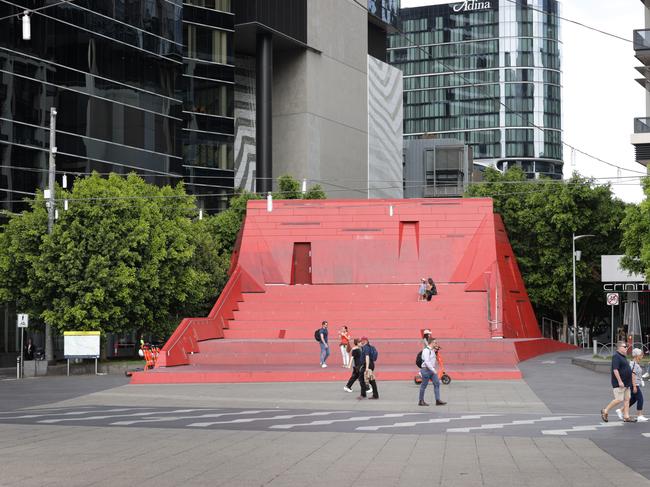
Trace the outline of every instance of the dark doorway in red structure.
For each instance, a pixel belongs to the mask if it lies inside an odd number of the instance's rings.
[[[312,284],[312,274],[311,251],[311,243],[294,243],[292,266],[292,280],[291,284]]]

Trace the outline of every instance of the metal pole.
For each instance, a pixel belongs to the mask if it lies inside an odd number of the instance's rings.
[[[20,347],[21,351],[20,355],[21,359],[20,364],[21,362],[20,371],[20,376],[24,378],[24,328],[21,327],[21,334]]]
[[[575,239],[575,235],[576,234],[572,233],[572,257],[573,279],[573,317],[574,339],[574,345],[577,346],[577,319],[576,312],[577,314],[576,295],[576,264]]]
[[[611,305],[611,334],[612,352],[614,349],[614,305]]]
[[[56,147],[56,122],[57,110],[53,106],[50,113],[50,131],[48,185],[49,190],[48,207],[48,234],[52,234],[53,230],[55,215],[55,172],[56,168],[55,159],[57,150]],[[53,339],[51,326],[45,323],[45,357],[49,364],[54,360]]]

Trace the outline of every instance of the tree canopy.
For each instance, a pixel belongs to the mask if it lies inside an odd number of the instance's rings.
[[[15,303],[18,310],[30,313],[58,330],[97,330],[107,333],[137,329],[156,334],[168,334],[182,316],[204,313],[208,304],[213,302],[225,281],[228,261],[224,257],[223,244],[212,230],[213,223],[210,219],[199,221],[194,197],[187,194],[183,185],[159,187],[147,183],[136,175],[102,177],[95,175],[77,180],[71,192],[57,188],[59,215],[51,235],[47,233],[47,216],[42,191],[31,203],[31,210],[12,216],[0,235],[0,301]],[[62,199],[68,199],[68,211],[63,209]]]
[[[561,313],[565,325],[572,310],[572,234],[578,235],[593,234],[593,238],[578,240],[575,248],[582,251],[582,259],[576,264],[577,288],[578,299],[591,295],[602,299],[600,283],[600,255],[620,252],[621,237],[620,224],[624,214],[625,204],[613,197],[610,187],[595,185],[593,180],[584,178],[574,174],[572,178],[561,182],[548,179],[528,180],[520,169],[511,169],[504,173],[488,168],[484,183],[471,186],[466,196],[488,196],[493,198],[495,211],[502,216],[532,302],[539,311]]]
[[[625,256],[622,261],[623,267],[633,272],[645,274],[646,279],[650,278],[650,178],[644,178],[643,183],[643,187],[646,198],[638,205],[631,205],[626,209],[626,213],[622,225],[624,231],[623,238],[623,248],[625,252]]]

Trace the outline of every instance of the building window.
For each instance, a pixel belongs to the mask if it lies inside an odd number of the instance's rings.
[[[224,64],[228,64],[228,33],[217,30],[186,24],[184,25],[185,35],[185,43],[187,46],[187,57],[212,62]]]

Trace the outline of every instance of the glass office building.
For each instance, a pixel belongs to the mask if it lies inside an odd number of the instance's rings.
[[[389,62],[404,72],[404,139],[415,139],[426,135],[460,140],[471,146],[476,163],[495,166],[502,170],[516,166],[520,167],[531,177],[542,175],[556,179],[562,179],[561,83],[559,25],[557,0],[505,0],[483,1],[469,0],[462,2],[440,4],[401,10],[402,34],[391,34],[389,41]]]
[[[221,209],[226,203],[221,193],[232,192],[233,96],[234,67],[232,63],[232,42],[234,19],[229,0],[158,0],[103,2],[83,0],[67,3],[48,1],[36,3],[30,0],[0,1],[0,17],[4,18],[0,32],[0,208],[18,212],[23,206],[16,202],[47,186],[50,110],[57,108],[56,145],[57,180],[61,182],[63,174],[87,174],[91,171],[125,173],[136,171],[151,183],[164,184],[185,180],[189,192],[211,195],[200,199],[207,209]],[[30,12],[31,39],[23,40],[21,11],[37,7],[46,7]]]

